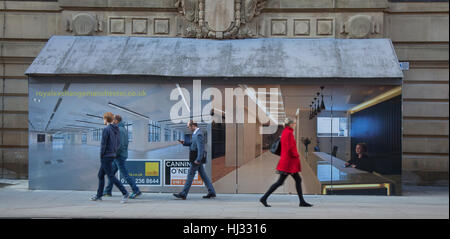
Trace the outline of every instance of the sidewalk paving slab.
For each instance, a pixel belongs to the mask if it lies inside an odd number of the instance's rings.
[[[28,190],[28,180],[0,180],[1,184],[10,184],[0,188],[0,218],[163,218],[186,219],[194,218],[205,219],[254,219],[359,219],[449,219],[449,200],[448,187],[427,187],[420,189],[415,188],[405,192],[403,196],[367,196],[345,195],[305,195],[305,199],[314,206],[310,208],[298,208],[298,196],[292,195],[273,194],[269,197],[268,202],[273,207],[265,208],[259,202],[260,194],[218,194],[216,199],[202,199],[203,194],[191,193],[186,200],[175,199],[171,193],[145,193],[138,199],[130,199],[126,204],[121,204],[121,194],[115,191],[112,197],[106,197],[101,201],[90,201],[89,198],[96,193],[92,191],[47,190]]]

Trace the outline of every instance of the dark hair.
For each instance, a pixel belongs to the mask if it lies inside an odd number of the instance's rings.
[[[122,121],[122,117],[119,115],[115,115],[114,118],[117,122],[121,122]]]
[[[192,120],[190,120],[188,124],[190,125],[188,126],[193,126],[198,127],[198,124]]]
[[[366,143],[359,143],[355,146],[359,146],[358,145],[361,147],[362,151],[363,154],[367,154],[368,152],[368,148]]]

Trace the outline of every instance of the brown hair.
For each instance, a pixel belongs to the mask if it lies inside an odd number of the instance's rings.
[[[109,123],[111,123],[113,121],[114,115],[110,112],[106,112],[105,114],[104,112],[103,119],[104,119]]]
[[[122,121],[122,117],[121,116],[116,114],[115,116],[114,114],[114,118],[117,122],[121,122]]]
[[[355,146],[359,146],[358,145],[361,147],[362,151],[363,154],[367,154],[368,152],[368,148],[366,143],[359,143]]]
[[[192,120],[190,120],[188,124],[191,126],[199,127],[197,126],[199,125]]]

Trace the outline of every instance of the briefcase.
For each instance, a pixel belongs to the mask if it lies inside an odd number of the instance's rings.
[[[198,151],[190,151],[189,156],[189,160],[192,164],[195,161],[198,155]],[[206,162],[206,152],[204,152],[203,157],[201,161],[202,164],[205,164]]]

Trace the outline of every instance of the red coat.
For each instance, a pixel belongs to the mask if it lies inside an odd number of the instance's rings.
[[[290,173],[294,173],[301,172],[300,157],[298,153],[295,139],[293,134],[293,130],[290,126],[286,126],[282,133],[280,142],[281,144],[281,153],[279,162],[276,169],[279,171]]]

